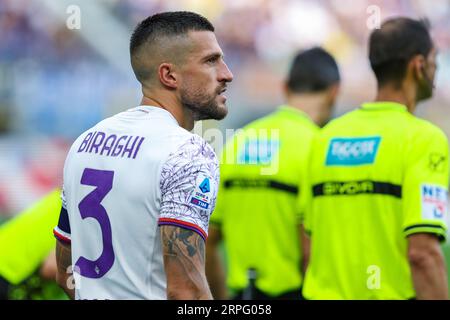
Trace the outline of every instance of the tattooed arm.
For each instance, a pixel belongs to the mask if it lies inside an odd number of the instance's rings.
[[[205,272],[205,243],[202,237],[197,233],[193,231],[174,226],[164,225],[160,227],[163,250],[165,272],[167,277],[167,296],[168,300],[179,299],[185,300],[202,299],[200,300],[213,299],[207,282]]]
[[[56,258],[57,266],[56,281],[59,285],[66,293],[72,300],[75,296],[75,288],[68,288],[68,283],[71,282],[69,279],[73,274],[68,272],[69,267],[71,264],[71,245],[57,241],[56,248]]]

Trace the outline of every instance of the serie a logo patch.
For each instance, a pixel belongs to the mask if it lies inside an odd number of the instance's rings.
[[[440,186],[428,184],[422,184],[420,188],[421,188],[421,196],[422,214],[422,218],[426,220],[445,220],[447,212],[447,190]]]
[[[205,210],[209,208],[213,194],[214,183],[211,177],[201,174],[196,178],[196,186],[193,194],[190,200],[190,203],[195,205]]]
[[[381,137],[377,136],[375,137],[347,138],[333,138],[330,142],[327,154],[326,163],[327,166],[353,166],[369,164],[374,164],[378,150],[380,145]]]

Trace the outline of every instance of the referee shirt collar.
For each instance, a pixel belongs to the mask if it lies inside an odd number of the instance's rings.
[[[289,105],[282,105],[278,107],[278,110],[285,112],[287,112],[300,117],[305,118],[310,121],[313,122],[309,115],[303,111],[297,108],[293,107]]]
[[[381,101],[379,102],[374,102],[364,103],[361,105],[361,109],[364,110],[393,110],[404,111],[408,111],[407,107],[404,105],[396,102],[388,101]]]

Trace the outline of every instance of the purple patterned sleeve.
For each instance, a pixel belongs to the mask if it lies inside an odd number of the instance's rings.
[[[196,231],[206,240],[210,216],[214,209],[217,195],[217,190],[219,183],[219,166],[217,158],[212,147],[208,144],[200,137],[196,135],[192,135],[174,152],[170,154],[162,169],[160,182],[161,196],[161,209],[159,221],[159,225],[174,225]]]

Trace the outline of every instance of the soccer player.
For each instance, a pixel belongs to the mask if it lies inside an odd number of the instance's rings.
[[[214,297],[222,299],[227,298],[224,272],[219,250],[222,237],[226,248],[228,270],[227,283],[235,299],[299,299],[301,295],[302,278],[301,221],[302,207],[297,208],[297,197],[303,192],[302,179],[306,173],[311,141],[321,125],[328,121],[337,95],[340,79],[338,67],[332,56],[321,48],[313,48],[297,54],[292,64],[284,90],[287,104],[277,108],[274,112],[245,126],[242,133],[236,135],[224,148],[221,159],[221,183],[216,211],[212,217],[207,245],[207,275]]]
[[[378,92],[374,102],[365,103],[359,108],[329,123],[313,142],[310,181],[313,200],[306,214],[305,227],[311,238],[311,256],[305,279],[304,296],[310,299],[447,299],[447,276],[440,244],[446,237],[446,222],[448,175],[448,145],[446,135],[434,125],[413,115],[417,103],[431,97],[434,86],[437,51],[425,22],[402,17],[388,20],[382,24],[381,29],[372,32],[369,42],[369,59],[378,83]]]
[[[197,119],[223,119],[227,115],[226,98],[223,93],[233,76],[223,59],[223,53],[215,37],[214,28],[206,18],[192,12],[165,12],[148,17],[136,27],[130,41],[131,64],[136,77],[142,86],[143,98],[140,105],[102,121],[81,135],[73,144],[66,159],[64,171],[63,200],[59,223],[54,232],[59,241],[56,250],[58,266],[58,282],[72,298],[85,299],[210,299],[211,295],[205,274],[205,244],[210,216],[214,208],[219,178],[218,161],[213,149],[200,137],[189,132]],[[70,285],[70,269],[74,270],[75,288]]]

